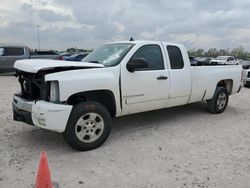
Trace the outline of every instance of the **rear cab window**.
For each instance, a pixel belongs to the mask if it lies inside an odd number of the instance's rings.
[[[179,47],[175,46],[172,46],[170,45],[166,47],[167,49],[168,54],[170,62],[171,69],[183,69],[184,67],[184,63],[181,51]]]

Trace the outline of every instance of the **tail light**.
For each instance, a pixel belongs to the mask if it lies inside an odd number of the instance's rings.
[[[63,56],[59,56],[58,59],[59,60],[63,60]]]

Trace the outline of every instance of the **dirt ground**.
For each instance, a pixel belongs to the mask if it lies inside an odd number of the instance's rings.
[[[47,153],[53,181],[58,182],[61,188],[94,187],[189,187],[209,187],[236,188],[250,187],[250,89],[244,87],[239,94],[230,97],[229,106],[223,114],[217,115],[209,114],[205,109],[205,103],[200,103],[174,108],[144,113],[120,118],[113,121],[113,129],[111,135],[104,145],[97,149],[87,152],[78,152],[70,148],[65,142],[61,134],[56,133],[13,121],[12,116],[11,104],[12,96],[19,88],[16,78],[9,76],[0,76],[0,184],[1,188],[31,187],[34,185],[40,152],[44,149]]]

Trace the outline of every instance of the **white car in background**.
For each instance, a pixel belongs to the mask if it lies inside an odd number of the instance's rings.
[[[209,62],[212,64],[220,64],[224,65],[226,64],[230,64],[234,65],[239,64],[239,61],[233,56],[219,56]]]
[[[243,72],[243,83],[245,87],[250,87],[250,68],[246,69],[244,69]]]

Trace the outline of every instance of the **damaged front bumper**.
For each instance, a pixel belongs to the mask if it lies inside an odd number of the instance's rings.
[[[32,110],[32,102],[26,100],[20,97],[16,94],[17,95],[14,95],[12,104],[13,112],[13,119],[16,121],[21,121],[31,125],[33,125],[31,114]]]
[[[56,104],[52,103],[41,100],[31,102],[24,99],[17,95],[14,95],[13,100],[12,107],[13,105],[13,119],[17,121],[20,121],[46,129],[58,132],[64,132],[71,112],[73,107],[72,105]]]

